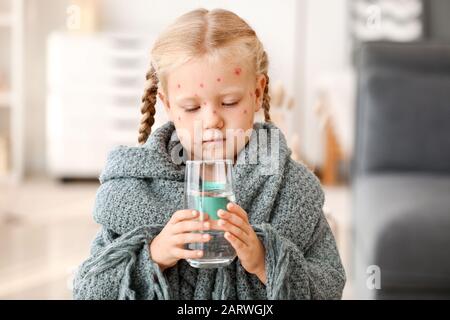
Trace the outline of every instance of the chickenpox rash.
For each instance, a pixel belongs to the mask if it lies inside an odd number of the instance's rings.
[[[247,110],[245,108],[243,112],[245,114],[247,114]]]
[[[213,114],[216,114],[216,110],[213,110]]]
[[[204,84],[202,83],[200,83],[200,87],[203,88],[204,86]]]
[[[234,72],[238,77],[241,73],[242,69],[239,67],[236,67],[234,70]]]
[[[177,87],[178,89],[182,87],[181,86],[180,84],[177,84]]]
[[[179,115],[178,118],[179,122],[181,119],[181,117]]]
[[[221,80],[221,78],[219,76],[217,79],[217,82],[220,82]]]

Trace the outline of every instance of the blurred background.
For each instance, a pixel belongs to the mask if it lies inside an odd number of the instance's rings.
[[[286,136],[294,159],[307,165],[321,180],[326,196],[324,211],[334,232],[349,279],[344,292],[344,299],[450,298],[450,103],[450,0],[321,0],[201,1],[151,0],[0,0],[0,299],[71,299],[71,282],[74,270],[88,256],[90,244],[98,227],[91,216],[100,173],[109,150],[118,145],[137,145],[140,100],[149,63],[149,51],[157,35],[179,15],[199,7],[229,9],[240,15],[253,27],[264,44],[269,57],[272,101],[271,116]],[[155,128],[168,121],[158,101]]]

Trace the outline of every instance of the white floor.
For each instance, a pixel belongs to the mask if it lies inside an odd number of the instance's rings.
[[[33,178],[19,186],[0,185],[0,299],[71,299],[71,279],[74,269],[88,256],[90,243],[99,227],[92,220],[91,213],[98,184],[94,182],[77,182],[64,184],[45,178]],[[334,231],[344,265],[348,270],[349,252],[348,248],[349,240],[349,190],[345,187],[325,188],[326,200],[324,210],[333,217],[330,223],[335,225]],[[351,298],[351,284],[348,282],[344,292],[344,299]]]

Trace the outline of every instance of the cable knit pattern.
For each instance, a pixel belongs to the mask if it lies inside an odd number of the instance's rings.
[[[261,299],[340,299],[346,279],[334,238],[322,210],[324,196],[318,178],[303,165],[292,160],[284,136],[275,125],[268,123],[255,123],[249,142],[239,154],[234,169],[234,188],[237,203],[248,213],[250,223],[264,245],[267,281],[266,286],[254,275],[247,272],[237,258],[228,266],[216,269],[195,269],[184,260],[180,260],[176,265],[161,272],[157,264],[152,261],[148,248],[151,241],[159,233],[175,211],[183,209],[185,163],[171,160],[175,154],[183,154],[184,150],[176,136],[175,128],[172,122],[168,122],[153,132],[144,145],[136,147],[118,146],[110,152],[106,165],[100,176],[101,184],[97,192],[93,213],[94,220],[102,226],[92,244],[90,257],[80,266],[75,277],[73,294],[75,299],[211,299],[219,300],[234,299],[246,300]],[[279,137],[279,144],[275,146],[276,156],[270,152],[274,137]],[[263,139],[258,134],[263,129],[267,134],[267,139]],[[258,154],[257,162],[248,161],[254,154]],[[270,166],[278,163],[275,170]]]

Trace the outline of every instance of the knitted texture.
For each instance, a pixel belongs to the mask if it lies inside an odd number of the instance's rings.
[[[233,167],[235,200],[248,214],[250,223],[264,246],[267,283],[263,284],[256,275],[248,273],[242,266],[237,258],[228,266],[215,269],[195,269],[184,260],[180,260],[176,265],[161,272],[159,266],[150,258],[149,243],[163,228],[175,211],[183,209],[185,163],[181,161],[174,161],[174,155],[182,155],[184,150],[176,136],[175,128],[172,122],[168,122],[153,132],[144,145],[137,147],[118,146],[109,153],[106,165],[100,176],[101,184],[97,192],[93,213],[94,219],[101,227],[92,243],[90,257],[79,267],[75,277],[73,295],[75,299],[211,299],[217,300],[236,299],[244,300],[263,299],[340,299],[346,279],[335,241],[322,210],[324,196],[318,178],[303,165],[292,160],[290,150],[282,133],[275,125],[268,123],[255,123],[248,144],[241,150]],[[257,153],[257,161],[249,161]],[[262,129],[267,135],[259,135]]]

